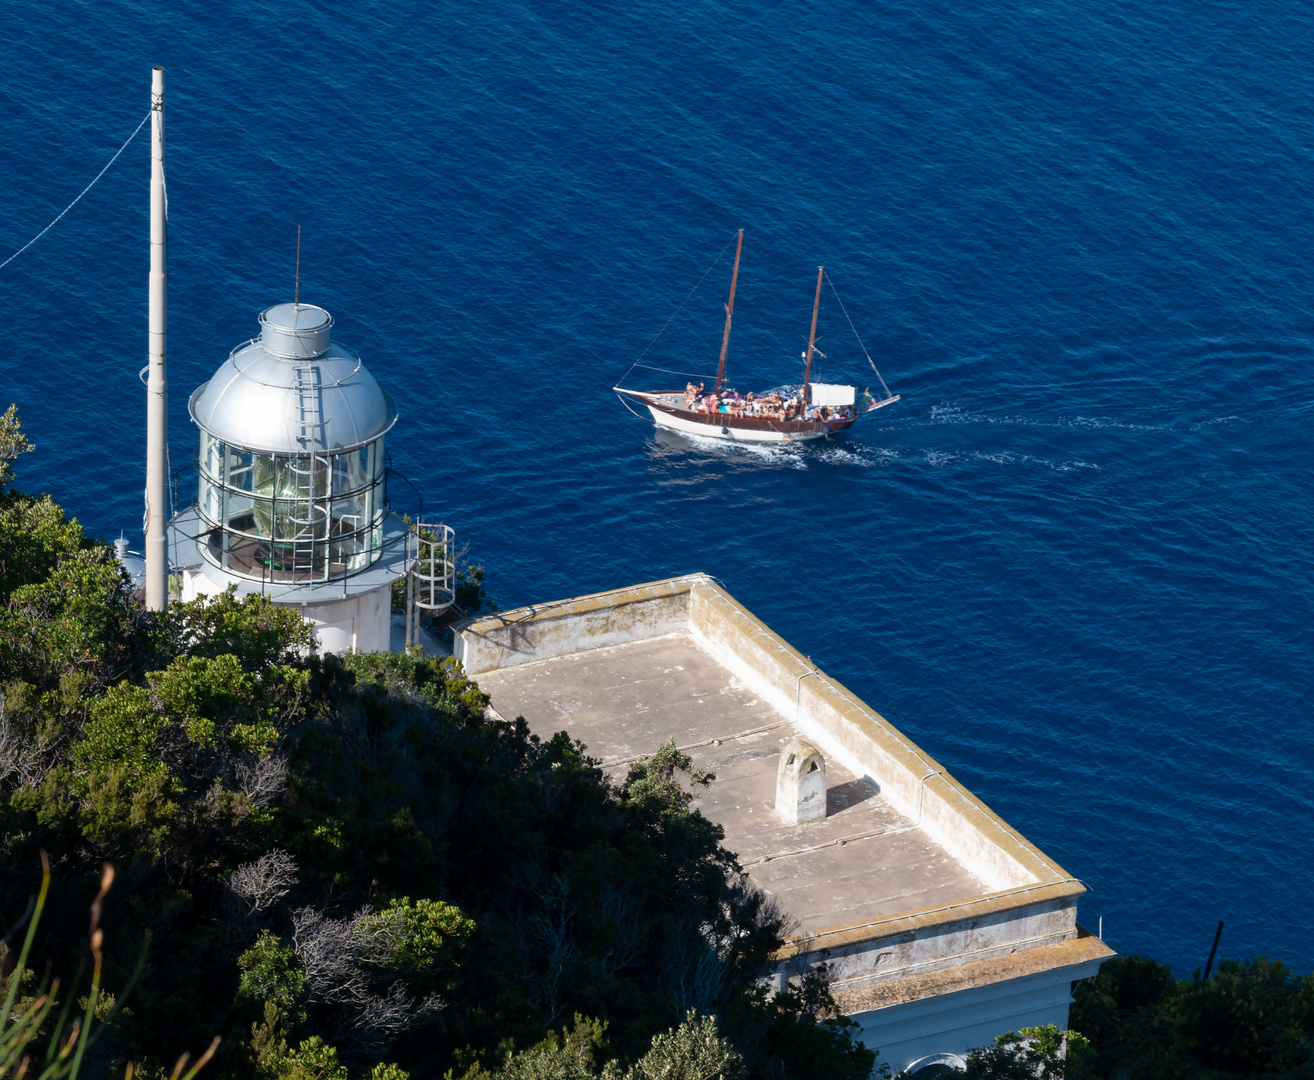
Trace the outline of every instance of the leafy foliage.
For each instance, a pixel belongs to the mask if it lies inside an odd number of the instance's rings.
[[[823,973],[815,970],[772,997],[761,987],[733,1002],[723,1018],[727,1031],[731,1031],[752,1075],[824,1076],[837,1080],[866,1080],[873,1075],[877,1054],[859,1041],[857,1024],[840,1014]],[[888,1076],[888,1068],[882,1065],[878,1074]]]
[[[691,1011],[678,1028],[654,1038],[651,1048],[625,1073],[625,1080],[711,1080],[718,1077],[722,1080],[738,1080],[744,1073],[742,1058],[718,1033],[716,1019],[712,1017],[700,1017]]]
[[[721,1034],[715,1017],[701,1016],[691,1010],[679,1025],[655,1036],[648,1050],[626,1070],[615,1060],[601,1061],[607,1046],[606,1025],[576,1014],[574,1029],[549,1032],[547,1038],[528,1050],[508,1056],[503,1066],[490,1076],[482,1070],[473,1070],[464,1080],[605,1080],[740,1080],[745,1074],[742,1058]]]
[[[6,410],[0,417],[0,493],[13,481],[12,462],[24,453],[31,452],[35,447],[22,432],[22,425],[14,404],[10,404]]]
[[[1261,957],[1245,961],[1224,960],[1209,981],[1202,981],[1198,972],[1189,979],[1175,980],[1165,966],[1133,954],[1108,961],[1096,977],[1077,988],[1070,1023],[1088,1033],[1096,1057],[1093,1074],[1099,1077],[1125,1076],[1130,1080],[1154,1077],[1169,1080],[1218,1080],[1235,1077],[1314,1077],[1314,976],[1295,977],[1282,962]]]
[[[969,1080],[1061,1080],[1066,1077],[1079,1077],[1084,1075],[1092,1055],[1088,1041],[1076,1031],[1063,1031],[1051,1024],[1039,1027],[1029,1027],[997,1036],[993,1046],[972,1051],[962,1072]]]
[[[365,917],[364,928],[367,934],[377,927],[386,929],[391,946],[387,961],[390,966],[411,971],[422,971],[445,961],[454,963],[454,954],[462,948],[475,929],[475,923],[458,908],[442,901],[422,898],[414,903],[408,896],[392,899],[381,913]]]
[[[258,1004],[263,1008],[271,1004],[286,1015],[293,1015],[305,996],[305,975],[299,964],[294,950],[265,929],[260,931],[254,944],[237,958],[237,965],[240,975],[237,997],[239,1002]]]
[[[541,741],[521,719],[506,723],[486,713],[487,698],[450,659],[383,654],[320,657],[298,612],[231,592],[147,614],[112,555],[49,499],[8,491],[0,497],[0,933],[21,916],[39,849],[52,852],[58,889],[32,966],[64,970],[78,962],[87,885],[105,859],[115,860],[121,882],[108,902],[121,930],[103,949],[103,985],[120,997],[139,966],[131,942],[150,934],[150,958],[114,1028],[119,1044],[149,1076],[176,1046],[225,1037],[211,1071],[233,1077],[436,1075],[502,1068],[516,1049],[540,1046],[570,1016],[606,1037],[606,1060],[632,1069],[693,1009],[703,1018],[688,1035],[688,1063],[727,1040],[752,1076],[864,1078],[871,1059],[813,988],[768,999],[758,986],[787,927],[781,915],[745,878],[715,825],[690,808],[689,786],[705,782],[673,745],[660,748],[614,788],[581,746],[563,733]],[[481,567],[467,567],[462,585],[473,608],[487,606]]]

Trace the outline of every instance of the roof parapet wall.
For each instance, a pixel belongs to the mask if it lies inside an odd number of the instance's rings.
[[[468,676],[667,634],[689,626],[689,594],[695,582],[707,579],[702,575],[692,575],[501,612],[458,623],[455,627],[454,654]]]
[[[871,782],[917,824],[997,891],[1067,877],[957,782],[934,760],[850,691],[817,668],[708,578],[695,582],[690,594],[689,629],[735,675],[812,735],[831,755],[837,751],[848,767]]]

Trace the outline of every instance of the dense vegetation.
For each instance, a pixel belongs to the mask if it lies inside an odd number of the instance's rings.
[[[1176,980],[1167,967],[1137,954],[1106,961],[1097,976],[1078,985],[1068,1020],[1073,1030],[1063,1033],[1053,1026],[1002,1035],[990,1046],[970,1054],[966,1069],[955,1072],[969,1080],[1241,1080],[1314,1080],[1314,976],[1296,977],[1280,962],[1261,957],[1242,962],[1225,960],[1208,981],[1197,972],[1187,979]]]
[[[1092,1055],[1083,1064],[1083,1073],[1104,1080],[1229,1080],[1234,1077],[1314,1080],[1314,974],[1298,978],[1280,962],[1262,957],[1246,961],[1223,961],[1207,982],[1198,975],[1177,981],[1165,965],[1131,954],[1105,963],[1098,976],[1077,987],[1069,1023],[1088,1037]]]
[[[319,657],[297,612],[230,595],[147,614],[106,544],[88,538],[51,498],[7,489],[23,440],[11,409],[0,433],[0,934],[16,929],[41,881],[41,851],[50,854],[52,883],[20,992],[33,1001],[45,970],[71,977],[88,957],[87,912],[110,862],[116,881],[98,903],[104,1036],[89,1049],[81,1074],[166,1075],[164,1063],[223,1039],[206,1075],[276,1078],[530,1075],[680,1076],[678,1067],[747,1077],[865,1079],[874,1056],[854,1041],[819,978],[771,999],[758,985],[786,928],[782,916],[746,881],[717,826],[690,809],[691,763],[671,746],[657,748],[616,787],[566,734],[540,741],[524,724],[489,720],[484,695],[448,658],[381,654]]]
[[[669,744],[634,765],[620,786],[610,786],[581,744],[488,719],[481,691],[447,659],[391,655],[317,657],[296,613],[232,595],[146,614],[106,544],[89,539],[51,498],[10,491],[11,463],[26,447],[12,408],[0,418],[0,935],[1,984],[0,1078],[54,1045],[46,1076],[119,1076],[130,1059],[139,1077],[163,1077],[182,1049],[199,1053],[222,1037],[206,1075],[284,1080],[403,1080],[409,1074],[464,1080],[866,1080],[875,1056],[854,1042],[819,976],[769,1000],[758,983],[787,926],[742,875],[717,826],[690,809],[690,789],[706,780]],[[1242,1077],[1314,1080],[1314,977],[1295,978],[1279,961],[1224,962],[1212,979],[1175,980],[1164,966],[1136,956],[1116,958],[1076,990],[1069,1035],[1052,1028],[1010,1033],[972,1055],[964,1074],[974,1080],[1229,1080]],[[42,851],[53,867],[37,935],[28,901],[42,886]],[[464,575],[465,604],[480,603],[482,572]],[[51,972],[73,979],[83,969],[83,982],[52,989]],[[31,949],[13,971],[23,926]]]

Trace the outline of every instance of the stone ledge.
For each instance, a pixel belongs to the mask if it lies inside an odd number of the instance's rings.
[[[1038,974],[1079,968],[1089,964],[1097,965],[1116,954],[1101,939],[1087,933],[1067,941],[1030,948],[1000,956],[943,967],[922,974],[898,975],[851,990],[832,986],[832,991],[841,1012],[848,1016],[903,1004],[913,1001],[1010,981]],[[1071,978],[1086,977],[1074,971]]]
[[[1074,878],[1058,882],[1044,882],[960,901],[942,907],[893,915],[880,920],[843,925],[810,934],[803,934],[787,939],[776,957],[780,959],[906,936],[922,931],[951,927],[957,924],[975,922],[986,916],[1023,909],[1033,909],[1047,901],[1072,902],[1085,893],[1085,886]]]

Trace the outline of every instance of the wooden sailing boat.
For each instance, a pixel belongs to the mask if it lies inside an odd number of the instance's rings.
[[[859,397],[854,386],[811,382],[811,368],[816,349],[816,330],[824,268],[819,265],[802,388],[791,396],[749,394],[742,399],[737,392],[724,388],[725,367],[743,238],[743,229],[739,230],[716,381],[710,394],[688,383],[686,390],[638,391],[616,386],[614,392],[646,405],[654,422],[660,427],[705,437],[755,442],[774,442],[810,440],[846,431],[864,415],[901,399],[886,389],[886,397],[877,401],[866,391]]]

